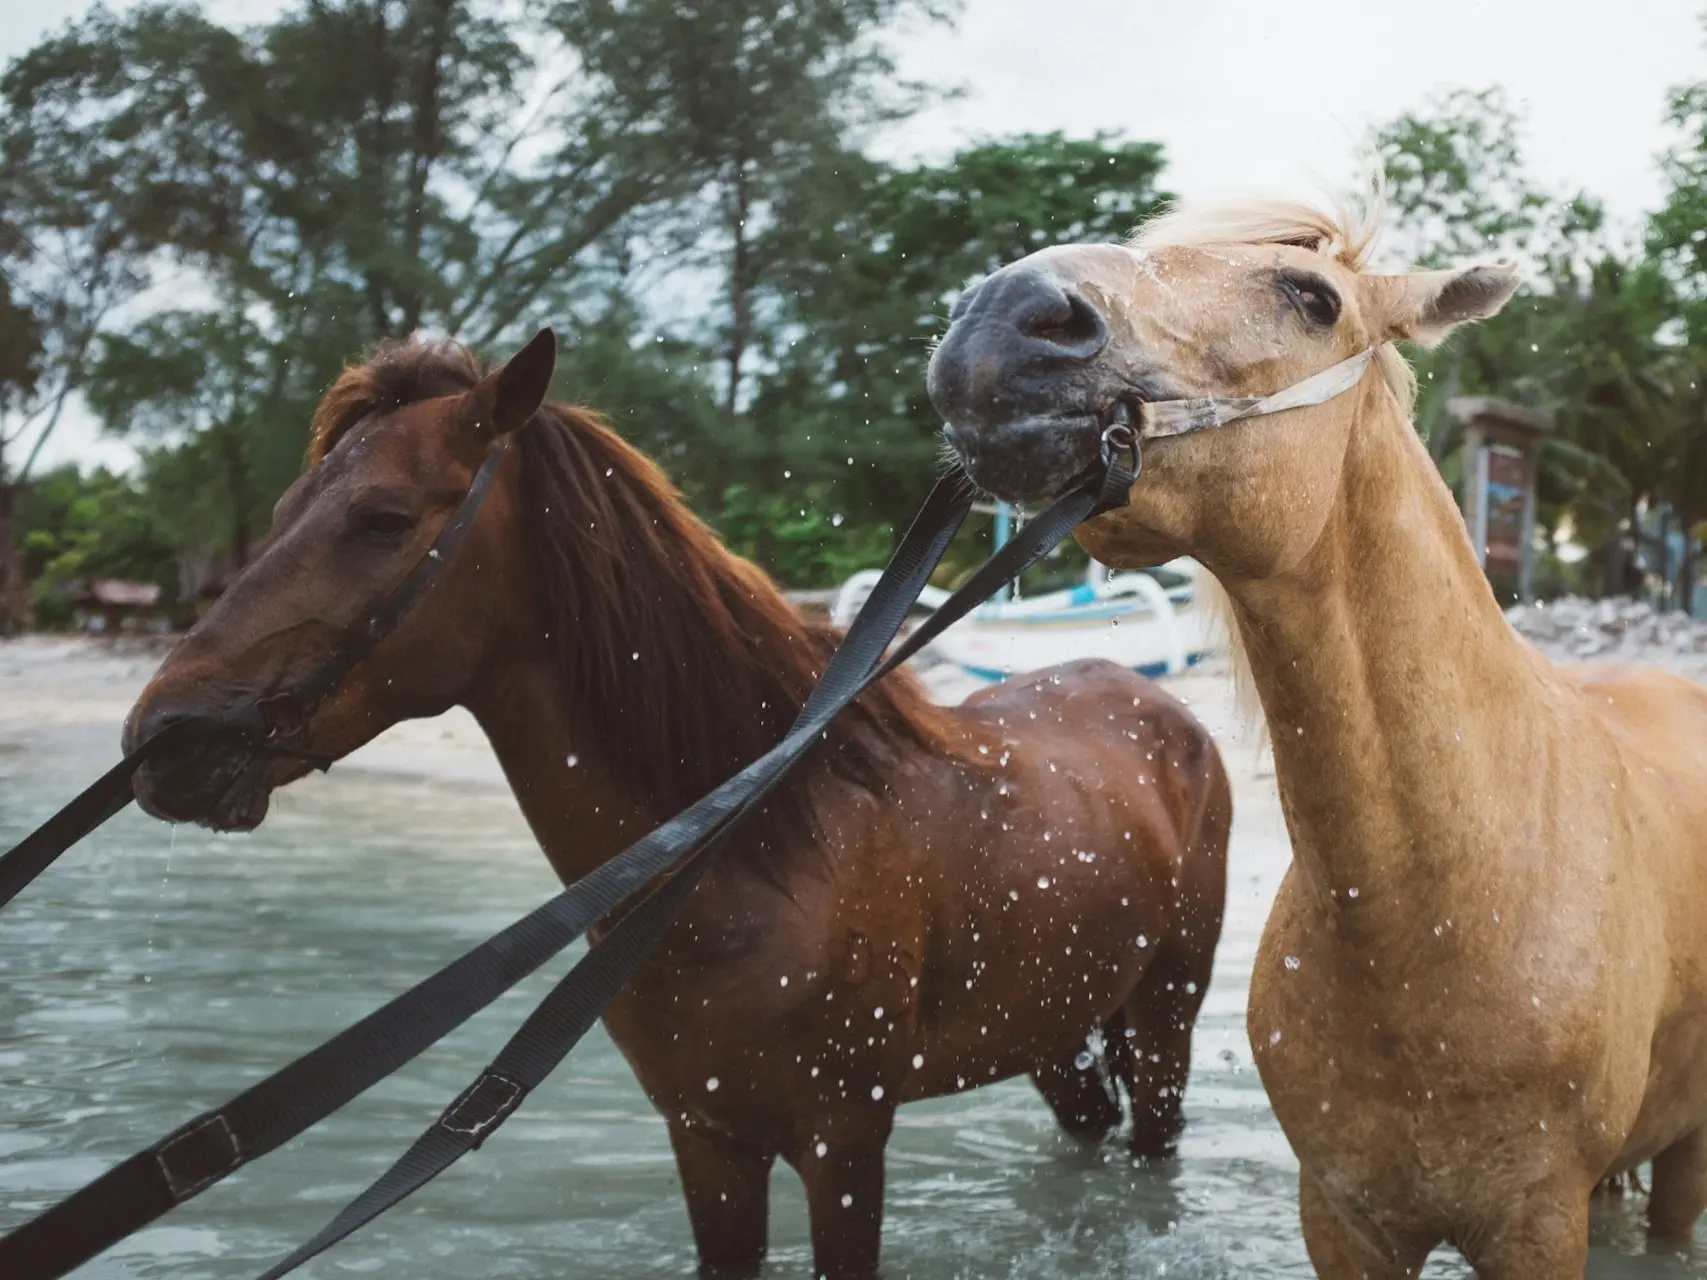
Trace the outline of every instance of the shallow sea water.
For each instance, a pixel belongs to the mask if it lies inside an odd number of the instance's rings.
[[[132,809],[66,857],[0,917],[0,1228],[18,1224],[147,1142],[275,1069],[546,898],[556,886],[506,793],[481,786],[414,781],[346,768],[283,792],[263,830],[245,838],[161,825]],[[1197,1037],[1180,1158],[1160,1168],[1132,1168],[1116,1145],[1087,1150],[1063,1138],[1023,1080],[903,1109],[891,1144],[884,1272],[888,1279],[1310,1276],[1294,1213],[1295,1166],[1252,1069],[1242,1016],[1255,941],[1288,854],[1274,805],[1245,803],[1235,829],[1228,923]],[[601,1029],[487,1145],[415,1198],[298,1274],[460,1280],[476,1277],[691,1277],[695,1259],[664,1129]],[[246,1169],[83,1269],[87,1277],[251,1277],[312,1232],[428,1125],[574,958],[571,953],[394,1078],[284,1149]],[[0,848],[8,846],[114,758],[115,727],[71,724],[24,732],[0,722]],[[1597,1209],[1592,1278],[1707,1277],[1707,1261],[1643,1256],[1639,1200]],[[780,1166],[773,1187],[771,1278],[811,1275],[803,1200],[790,1172]],[[1433,1280],[1470,1274],[1455,1256],[1439,1255],[1426,1273]]]

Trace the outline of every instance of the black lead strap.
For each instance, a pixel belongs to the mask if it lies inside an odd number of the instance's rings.
[[[489,450],[463,500],[420,561],[362,626],[350,632],[324,662],[286,691],[226,718],[224,727],[243,738],[250,749],[306,759],[324,770],[331,762],[269,738],[274,729],[267,716],[285,711],[299,724],[380,641],[391,632],[436,579],[465,539],[496,477],[504,452],[501,442]],[[0,858],[0,909],[6,905],[70,848],[129,805],[134,798],[133,779],[147,760],[192,726],[181,721],[150,738]]]
[[[723,847],[731,828],[779,782],[795,754],[747,797],[725,825],[711,833],[675,874],[654,889],[571,969],[493,1060],[389,1170],[353,1200],[316,1235],[263,1274],[260,1280],[277,1280],[389,1210],[479,1146],[517,1110],[526,1097],[556,1069],[658,945]],[[945,536],[922,575],[907,578],[906,600],[897,607],[891,598],[902,596],[899,553],[874,589],[779,752],[805,730],[819,725],[815,704],[824,708],[823,722],[873,684],[903,664],[955,622],[1059,544],[1087,517],[1124,504],[1136,476],[1139,454],[1133,446],[1134,468],[1128,471],[1105,456],[1105,467],[1030,523],[973,574],[886,662],[876,665],[948,543]],[[867,673],[850,691],[840,687],[860,670]],[[869,619],[873,625],[865,637],[859,629]],[[953,523],[957,527],[967,508],[963,504]]]
[[[873,670],[969,507],[970,484],[958,472],[938,484],[784,742],[704,798],[533,912],[279,1072],[138,1153],[0,1240],[0,1274],[15,1280],[54,1280],[327,1116],[455,1029],[663,873],[679,867],[574,967],[477,1082],[462,1094],[400,1163],[311,1242],[268,1274],[282,1275],[403,1198],[483,1141],[557,1065],[649,954],[709,865],[721,838],[807,752],[837,712],[1066,536],[1083,518],[1122,504],[1135,475],[1105,456],[1105,465],[1028,526],[984,565],[885,664]]]

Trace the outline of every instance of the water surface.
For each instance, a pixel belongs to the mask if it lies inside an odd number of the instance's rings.
[[[346,769],[283,792],[260,833],[233,838],[156,823],[131,810],[71,853],[0,917],[0,1228],[22,1221],[139,1147],[275,1069],[543,900],[557,888],[505,792],[467,784],[428,783]],[[1295,1165],[1267,1107],[1245,1043],[1242,1015],[1255,940],[1287,855],[1274,805],[1241,796],[1226,933],[1196,1043],[1180,1159],[1163,1168],[1132,1168],[1116,1146],[1086,1150],[1062,1138],[1024,1080],[903,1109],[890,1147],[885,1273],[889,1279],[1310,1276],[1294,1212]],[[691,1277],[695,1260],[664,1129],[603,1032],[598,1029],[493,1140],[411,1201],[299,1273],[322,1278],[369,1274],[439,1280],[485,1277]],[[296,1142],[234,1176],[81,1271],[88,1277],[250,1278],[317,1228],[429,1124],[579,952],[577,948],[436,1049]],[[78,723],[26,729],[0,718],[0,848],[12,843],[114,757],[114,726]],[[1596,1210],[1593,1278],[1707,1277],[1707,1263],[1642,1255],[1638,1203]],[[773,1189],[771,1278],[811,1275],[803,1199],[791,1173],[779,1166]],[[1426,1272],[1432,1279],[1469,1275],[1458,1259],[1441,1255]]]

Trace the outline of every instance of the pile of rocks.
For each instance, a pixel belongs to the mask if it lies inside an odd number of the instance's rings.
[[[1707,623],[1680,612],[1657,612],[1650,604],[1623,596],[1594,600],[1577,597],[1564,597],[1543,603],[1510,608],[1506,615],[1516,630],[1551,656],[1568,659],[1604,658],[1657,665],[1693,665],[1696,659],[1707,658]]]

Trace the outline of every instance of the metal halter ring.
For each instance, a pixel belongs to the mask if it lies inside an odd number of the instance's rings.
[[[1122,405],[1116,408],[1116,418],[1103,431],[1101,437],[1101,457],[1105,466],[1113,465],[1115,452],[1120,451],[1128,452],[1132,460],[1131,470],[1136,473],[1141,463],[1137,430],[1126,420],[1127,409]]]

